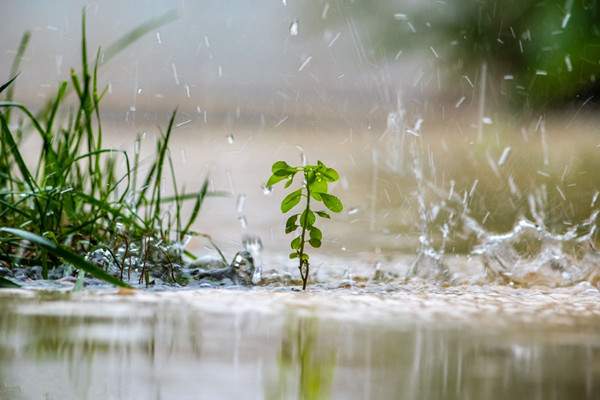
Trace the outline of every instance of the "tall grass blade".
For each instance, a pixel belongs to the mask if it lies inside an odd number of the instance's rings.
[[[19,288],[22,287],[18,284],[9,279],[2,277],[0,277],[0,288]]]
[[[0,232],[5,232],[28,241],[57,256],[70,263],[77,269],[82,270],[91,275],[106,282],[117,286],[130,288],[131,286],[117,278],[107,273],[102,269],[86,260],[82,257],[61,246],[54,243],[45,238],[20,229],[2,227],[4,228],[0,228]]]
[[[18,75],[19,74],[17,74],[7,82],[1,85],[0,86],[0,93],[1,93],[7,88],[17,79]]]

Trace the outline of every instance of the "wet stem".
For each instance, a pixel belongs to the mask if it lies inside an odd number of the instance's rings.
[[[299,269],[303,284],[302,290],[306,290],[306,288],[309,272],[309,264],[308,260],[304,260],[305,237],[308,220],[306,216],[302,224],[302,229],[300,245],[299,254]],[[305,211],[305,215],[308,216],[308,212],[310,211],[310,189],[307,183],[306,185],[306,192],[307,199]],[[306,267],[303,271],[303,264]]]

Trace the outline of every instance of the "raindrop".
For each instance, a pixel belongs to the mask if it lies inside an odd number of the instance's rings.
[[[561,28],[564,29],[565,29],[570,19],[571,15],[570,13],[567,13],[564,17],[561,24]]]
[[[162,42],[161,37],[159,32],[157,32],[156,35],[157,42],[158,44],[162,44]]]
[[[244,194],[239,194],[237,197],[236,206],[236,210],[238,214],[241,214],[243,211],[245,203],[247,196]]]
[[[569,54],[566,54],[564,58],[565,64],[568,72],[572,72],[573,68],[570,56]]]
[[[330,49],[334,44],[339,38],[341,34],[341,32],[338,32],[329,43],[328,46]]]
[[[300,20],[296,19],[290,24],[289,28],[289,32],[291,36],[297,36],[299,33],[299,21]]]
[[[235,141],[234,135],[231,133],[227,135],[227,140],[229,144],[233,144]]]
[[[273,189],[272,188],[271,186],[263,185],[261,185],[261,188],[264,195],[269,195],[271,194]]]
[[[493,122],[492,118],[488,117],[483,117],[482,120],[483,124],[489,125],[493,124]]]
[[[176,67],[174,63],[171,63],[171,67],[172,69],[173,75],[176,85],[180,85],[180,83]]]
[[[186,125],[193,121],[191,120],[186,120],[184,121],[179,123],[174,126],[177,128],[178,128],[185,125]]]
[[[455,107],[455,108],[459,108],[463,103],[466,99],[466,98],[467,97],[463,96],[456,102]]]
[[[309,64],[312,59],[312,56],[308,56],[302,63],[299,67],[298,70],[298,72],[300,72]]]
[[[303,147],[296,145],[295,147],[297,148],[300,153],[300,159],[303,166],[305,166],[307,165],[307,161],[305,153]]]
[[[589,206],[594,207],[595,204],[597,200],[599,195],[600,195],[600,192],[596,191],[593,195],[591,203],[591,205]]]
[[[330,7],[329,3],[325,3],[321,16],[321,17],[324,21],[327,17],[328,12],[330,8]]]
[[[354,215],[358,213],[359,212],[359,208],[355,207],[351,208],[350,208],[347,213],[349,215]]]
[[[247,228],[247,220],[245,216],[239,216],[238,219],[243,230]]]
[[[498,161],[498,166],[502,166],[507,160],[509,156],[511,151],[511,147],[506,147],[503,151]]]

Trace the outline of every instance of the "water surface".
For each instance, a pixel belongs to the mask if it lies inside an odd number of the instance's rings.
[[[600,293],[587,283],[564,289],[523,289],[500,286],[445,287],[414,281],[401,286],[370,283],[363,287],[323,291],[317,288],[308,293],[264,287],[252,289],[210,289],[137,293],[123,296],[107,289],[73,294],[13,290],[0,293],[0,398],[5,399],[364,399],[495,399],[518,398],[545,399],[594,399],[600,392]]]

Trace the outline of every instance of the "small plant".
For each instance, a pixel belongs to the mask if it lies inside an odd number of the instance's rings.
[[[299,204],[304,196],[306,200],[303,212],[291,215],[287,220],[285,230],[286,234],[301,231],[291,242],[292,251],[289,255],[290,259],[299,259],[299,268],[304,290],[306,289],[310,269],[309,262],[309,256],[306,252],[306,245],[307,241],[313,248],[320,248],[322,240],[322,231],[315,226],[317,216],[323,218],[330,219],[330,215],[325,211],[312,211],[311,206],[311,199],[324,204],[326,208],[333,212],[340,212],[344,209],[341,200],[335,196],[328,194],[328,184],[339,180],[339,174],[335,169],[328,167],[319,160],[316,165],[307,165],[299,167],[290,166],[284,161],[276,161],[272,167],[272,175],[267,182],[266,186],[271,187],[277,183],[285,181],[285,188],[291,187],[296,174],[301,173],[303,177],[303,182],[300,188],[289,193],[283,200],[281,204],[281,210],[284,215]]]

